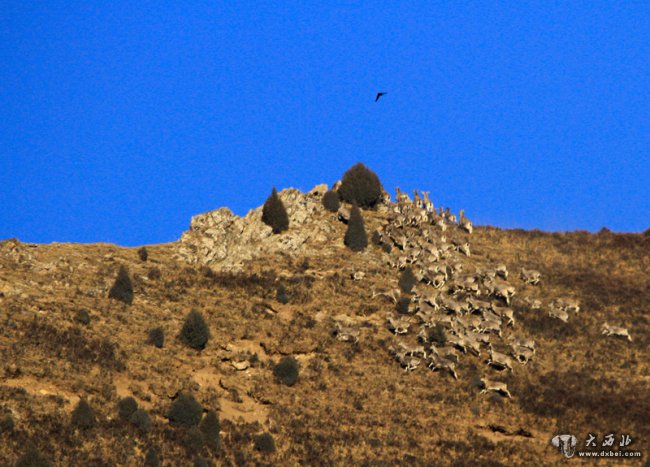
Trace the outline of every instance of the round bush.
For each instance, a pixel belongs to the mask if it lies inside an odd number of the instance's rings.
[[[51,467],[52,465],[40,452],[36,447],[30,444],[26,452],[16,463],[16,467]]]
[[[200,422],[203,410],[201,404],[190,394],[185,394],[183,393],[177,397],[175,401],[172,403],[168,417],[171,425],[177,427],[188,427],[195,426]]]
[[[133,412],[129,420],[134,425],[142,432],[149,432],[153,425],[151,419],[146,411],[142,409],[138,409]]]
[[[261,452],[266,453],[273,453],[276,449],[275,445],[274,440],[271,434],[267,432],[259,435],[255,437],[254,441],[255,445],[255,449]]]
[[[109,292],[109,298],[118,300],[128,305],[132,304],[134,294],[133,290],[133,286],[127,270],[124,266],[121,266],[115,281]]]
[[[157,451],[154,447],[150,447],[147,452],[146,457],[145,455],[144,465],[148,467],[160,467],[161,463],[161,460],[159,455]]]
[[[406,267],[401,274],[399,280],[398,285],[403,293],[410,293],[417,281],[415,276],[412,271],[411,267]]]
[[[91,320],[89,312],[85,309],[82,309],[78,310],[75,316],[75,321],[87,326],[89,324],[90,324]]]
[[[328,190],[322,197],[322,203],[324,207],[327,211],[333,212],[337,212],[340,206],[340,200],[339,195],[336,191],[332,190]]]
[[[94,412],[86,400],[82,398],[78,403],[72,413],[71,424],[75,427],[83,430],[85,429],[89,429],[95,426],[96,421]]]
[[[286,288],[283,284],[279,284],[276,290],[276,299],[279,303],[286,304],[287,304],[289,300],[287,294]]]
[[[344,244],[353,251],[358,252],[362,251],[368,246],[368,241],[362,216],[359,208],[354,204],[351,211],[347,229],[344,239]]]
[[[146,262],[148,258],[148,252],[146,248],[147,247],[142,246],[138,251],[138,255],[141,261]]]
[[[203,434],[198,427],[194,426],[189,428],[186,434],[183,442],[185,447],[188,452],[193,453],[199,452],[203,448],[204,439]]]
[[[338,190],[339,195],[342,200],[350,203],[354,203],[363,208],[372,208],[381,200],[382,186],[378,177],[375,173],[363,164],[359,162],[344,173],[341,185]]]
[[[15,427],[15,423],[11,415],[7,414],[0,418],[0,434],[5,433],[12,432]]]
[[[299,373],[299,367],[297,361],[292,357],[285,357],[275,366],[273,372],[275,377],[283,384],[289,386],[293,386],[297,382]]]
[[[262,215],[262,220],[264,223],[272,228],[274,234],[278,234],[288,229],[289,225],[289,219],[284,205],[280,199],[274,186],[271,194],[264,203]]]
[[[164,330],[160,327],[149,330],[148,336],[147,343],[154,346],[161,349],[164,345]]]
[[[181,341],[190,347],[196,350],[203,350],[208,342],[210,335],[209,329],[202,315],[196,310],[192,310],[186,317],[186,318],[179,337]]]
[[[209,411],[202,419],[199,425],[199,428],[203,434],[206,445],[211,449],[217,451],[220,447],[220,422],[217,414],[213,411]]]
[[[138,409],[138,405],[136,400],[133,397],[129,396],[119,400],[117,404],[117,408],[120,419],[125,420],[129,420],[132,414]]]

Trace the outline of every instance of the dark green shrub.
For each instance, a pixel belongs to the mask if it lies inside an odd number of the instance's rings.
[[[212,462],[202,457],[198,457],[194,462],[194,467],[211,467],[213,466]]]
[[[147,452],[144,461],[144,465],[148,467],[160,467],[162,463],[159,455],[157,451],[154,447],[150,447]]]
[[[148,258],[148,252],[146,248],[147,247],[142,246],[137,252],[139,257],[141,261],[146,262]]]
[[[199,452],[202,448],[204,443],[204,439],[203,434],[198,427],[192,425],[187,431],[184,438],[183,443],[184,446],[189,453],[194,453]]]
[[[190,347],[196,350],[203,350],[205,347],[210,337],[210,331],[203,317],[197,310],[193,309],[186,317],[185,321],[180,333],[179,337],[181,341]]]
[[[201,404],[190,394],[181,393],[172,404],[168,416],[171,425],[177,427],[188,427],[195,426],[200,422],[203,410]]]
[[[129,421],[138,428],[141,432],[149,432],[153,425],[150,417],[147,412],[143,409],[138,409],[134,411],[130,417]]]
[[[429,340],[433,343],[441,347],[446,345],[447,340],[445,328],[441,324],[436,324],[431,330],[429,336]]]
[[[359,208],[355,205],[353,205],[351,211],[350,218],[344,240],[344,244],[353,251],[358,252],[362,251],[368,246],[368,241],[362,216]]]
[[[273,233],[277,234],[287,230],[289,226],[289,219],[284,205],[280,199],[274,186],[271,194],[264,203],[262,217],[262,221],[273,229]]]
[[[214,451],[220,450],[220,422],[218,416],[215,411],[209,411],[202,419],[199,425],[199,428],[203,434],[206,445]]]
[[[346,171],[342,179],[342,183],[338,190],[338,193],[341,199],[350,203],[354,203],[363,208],[372,208],[381,200],[382,186],[378,177],[375,173],[363,164],[359,162],[355,165]]]
[[[87,326],[89,324],[90,324],[91,319],[89,313],[86,309],[81,309],[76,312],[75,317],[75,321]]]
[[[402,272],[399,279],[398,285],[402,292],[403,293],[410,293],[417,281],[417,280],[412,271],[411,267],[406,267]]]
[[[155,267],[152,267],[148,272],[147,277],[151,280],[155,280],[160,279],[161,275],[161,272],[159,268]]]
[[[164,332],[161,327],[157,327],[150,330],[148,336],[147,343],[161,349],[164,345]]]
[[[113,286],[112,287],[109,292],[109,298],[117,300],[129,305],[133,302],[133,286],[126,267],[121,266]]]
[[[256,451],[257,450],[264,453],[273,453],[276,449],[274,440],[271,434],[267,432],[256,436],[255,435],[254,442]]]
[[[72,413],[71,422],[72,426],[83,430],[85,429],[89,429],[95,426],[96,420],[94,412],[86,400],[82,398],[78,403]]]
[[[397,301],[396,306],[396,311],[401,314],[408,314],[409,312],[409,306],[411,302],[409,297],[402,297]]]
[[[279,284],[276,290],[276,299],[279,303],[286,304],[287,304],[289,300],[287,294],[286,288],[283,284]]]
[[[336,191],[330,190],[323,195],[322,199],[322,203],[324,207],[327,211],[333,212],[337,212],[340,206],[340,202],[339,195]]]
[[[133,397],[129,396],[124,398],[123,398],[118,401],[117,406],[118,414],[121,419],[125,421],[130,419],[131,415],[138,409],[138,405],[136,401]]]
[[[30,444],[26,452],[17,462],[15,467],[51,467],[52,465],[39,451],[34,445]]]
[[[5,433],[12,432],[15,427],[15,423],[11,415],[7,414],[0,418],[0,434]]]
[[[289,386],[293,386],[297,381],[299,373],[299,367],[297,361],[292,357],[285,357],[275,366],[273,372],[275,377],[283,384]]]

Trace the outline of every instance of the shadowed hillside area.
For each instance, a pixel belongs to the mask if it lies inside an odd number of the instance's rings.
[[[644,465],[650,452],[650,234],[581,233],[550,233],[475,226],[458,207],[439,207],[427,192],[399,193],[392,199],[369,169],[358,165],[332,187],[320,184],[307,194],[291,188],[271,193],[266,204],[239,218],[225,208],[194,216],[188,229],[177,242],[134,248],[105,244],[25,244],[16,239],[0,241],[0,466],[40,457],[54,465],[192,465],[315,465],[549,465],[567,461],[550,440],[557,434],[574,434],[582,450],[588,435],[616,434],[613,450],[642,451],[643,457],[620,461],[629,465]],[[632,437],[629,446],[618,447],[623,434]],[[599,461],[577,459],[571,461],[591,465]]]

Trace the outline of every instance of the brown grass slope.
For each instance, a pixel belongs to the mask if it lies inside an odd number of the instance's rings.
[[[515,273],[522,267],[539,269],[543,279],[539,286],[526,286],[513,276],[518,293],[513,303],[517,325],[537,342],[537,356],[525,366],[517,364],[512,373],[497,375],[511,390],[513,399],[479,394],[475,379],[486,373],[485,357],[468,356],[458,365],[459,381],[425,368],[406,373],[389,354],[388,347],[395,338],[385,325],[386,315],[395,308],[391,301],[371,297],[371,287],[396,287],[399,273],[386,265],[379,247],[372,245],[363,253],[353,253],[343,246],[345,226],[323,208],[313,221],[333,226],[326,245],[294,255],[279,253],[259,256],[235,274],[176,260],[177,243],[147,246],[149,259],[143,263],[134,249],[105,244],[67,244],[33,245],[11,240],[0,242],[0,415],[11,414],[16,428],[0,434],[0,465],[13,465],[31,442],[56,465],[141,465],[149,447],[155,447],[166,465],[187,465],[200,454],[220,465],[402,465],[541,465],[565,461],[548,443],[556,433],[573,433],[581,439],[588,433],[627,433],[647,456],[650,437],[650,238],[628,234],[548,233],[478,227],[471,236],[473,260],[499,260]],[[190,391],[206,410],[217,410],[221,421],[221,451],[188,451],[185,430],[170,426],[166,416],[175,396]],[[583,309],[565,324],[525,305],[521,297],[540,297],[577,296]],[[190,309],[198,309],[207,320],[212,337],[201,353],[185,346],[176,338]],[[153,419],[153,429],[144,433],[117,417],[116,401],[132,395]],[[121,264],[128,267],[136,296],[131,306],[108,301],[108,291]],[[296,358],[301,368],[298,383],[290,387],[276,383],[272,366],[287,354]],[[97,416],[96,427],[80,431],[70,426],[71,412],[81,397],[89,401]],[[360,328],[358,343],[338,341],[333,335],[334,321],[346,319]],[[634,342],[600,335],[602,321],[625,325],[633,335]],[[269,454],[255,449],[254,437],[270,431],[277,450]],[[164,348],[144,344],[149,330],[160,325],[166,334]],[[382,213],[363,212],[369,234],[386,220]],[[281,283],[287,288],[288,304],[276,302],[276,288]],[[74,318],[80,309],[88,310],[92,322],[84,326]],[[350,278],[355,270],[367,273],[361,281]],[[234,370],[233,361],[250,365],[243,371]]]

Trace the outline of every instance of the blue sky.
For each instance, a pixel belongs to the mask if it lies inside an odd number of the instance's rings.
[[[531,229],[643,231],[650,225],[650,2],[319,2],[142,2],[3,2],[0,17],[0,238],[16,237],[27,242],[112,242],[127,246],[174,241],[189,227],[190,216],[226,205],[240,215],[263,203],[273,186],[308,189],[320,182],[332,183],[358,160],[375,169],[387,189],[428,189],[435,204],[465,210],[474,223]],[[375,104],[377,90],[389,92]]]

